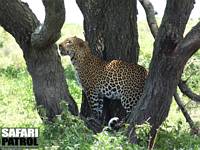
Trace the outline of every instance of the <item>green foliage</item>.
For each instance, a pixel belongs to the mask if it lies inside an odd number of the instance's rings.
[[[138,138],[138,142],[140,143],[137,143],[141,146],[146,146],[147,148],[148,134],[150,131],[151,127],[149,123],[147,122],[141,125],[136,125],[136,134]]]
[[[139,21],[138,27],[139,33],[138,31],[139,36],[138,41],[139,41],[140,49],[139,61],[138,63],[146,68],[150,67],[149,66],[149,65],[151,58],[153,50],[153,44],[154,40],[152,35],[151,34],[148,26],[146,22],[142,21]],[[147,34],[148,33],[150,34]]]
[[[15,127],[34,126],[38,126],[41,122],[40,118],[39,117],[35,108],[35,102],[32,90],[32,84],[31,79],[27,72],[25,68],[17,68],[14,66],[10,66],[5,68],[0,68],[0,106],[1,104],[0,111],[0,126],[6,127],[10,127],[17,126]]]
[[[82,92],[81,87],[80,87],[78,82],[77,81],[75,73],[75,71],[72,65],[67,65],[66,69],[65,70],[65,74],[67,78],[67,82],[69,87],[69,90],[72,96],[76,101],[79,107],[80,108],[82,96]]]
[[[143,148],[137,145],[133,145],[128,142],[128,138],[125,135],[125,131],[113,132],[104,131],[100,133],[96,135],[95,134],[96,141],[95,139],[94,143],[91,148],[93,150],[140,150],[138,149],[142,150]]]
[[[45,124],[41,129],[41,133],[42,137],[40,139],[40,148],[45,149],[50,149],[54,148],[59,149],[73,150],[76,149],[87,150],[91,149],[92,150],[119,150],[123,149],[130,150],[134,150],[143,149],[137,145],[133,145],[129,143],[127,138],[124,134],[125,130],[123,130],[119,132],[115,132],[111,133],[106,131],[104,131],[98,134],[94,135],[92,131],[87,128],[82,120],[81,121],[78,117],[71,115],[68,111],[67,105],[64,101],[61,104],[63,111],[61,115],[57,116],[54,123]]]
[[[16,69],[16,67],[12,65],[10,66],[9,66],[6,68],[0,68],[0,76],[5,76],[5,77],[10,79],[17,78],[15,79],[23,77],[24,74],[27,74],[27,70],[24,69],[26,68],[20,68]]]
[[[65,149],[69,150],[76,149],[88,150],[94,139],[92,131],[91,131],[84,125],[83,121],[79,119],[79,118],[72,115],[68,112],[67,105],[65,102],[62,102],[61,105],[63,109],[63,111],[61,115],[57,116],[54,123],[46,124],[41,131],[42,131],[42,137],[40,141],[40,147],[42,148],[51,149],[52,147],[56,147],[60,149]]]
[[[184,123],[180,120],[177,124],[176,126],[171,126],[169,122],[170,121],[166,121],[162,126],[157,137],[156,146],[155,144],[156,148],[157,149],[163,150],[176,149],[190,150],[189,149],[195,150],[199,150],[200,148],[200,137],[196,135],[193,135],[189,132],[188,131],[189,129],[188,128],[184,128]]]
[[[199,81],[200,73],[200,51],[198,51],[195,55],[191,57],[185,68],[183,75],[183,79],[186,80],[188,80],[187,84],[188,84],[190,88],[198,93],[200,93],[200,79]]]

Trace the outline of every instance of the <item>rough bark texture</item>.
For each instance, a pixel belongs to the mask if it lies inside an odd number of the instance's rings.
[[[47,116],[49,120],[59,114],[61,110],[59,104],[61,100],[65,100],[69,104],[69,108],[72,113],[77,115],[78,113],[77,105],[76,104],[70,95],[67,86],[64,75],[64,70],[61,64],[60,56],[57,51],[57,46],[53,43],[58,39],[62,25],[64,21],[65,12],[63,0],[59,0],[55,2],[54,0],[42,0],[46,8],[47,14],[44,24],[39,31],[40,24],[36,17],[29,8],[27,4],[22,2],[18,0],[13,0],[12,2],[8,0],[0,0],[1,5],[0,8],[0,25],[16,39],[16,41],[20,46],[23,51],[24,57],[25,58],[28,70],[32,78],[33,84],[33,89],[37,105],[42,105],[47,111]],[[57,21],[58,25],[53,28],[54,19]],[[61,20],[58,19],[58,14],[62,15],[61,16]]]
[[[140,124],[147,120],[152,126],[152,132],[159,128],[161,124],[166,118],[168,114],[172,99],[173,94],[175,93],[176,87],[180,79],[185,64],[192,55],[193,53],[197,51],[200,46],[199,41],[200,41],[199,30],[199,24],[196,25],[187,35],[183,40],[183,35],[187,21],[193,8],[194,0],[168,0],[163,19],[160,27],[158,33],[154,46],[153,56],[151,62],[149,71],[149,75],[146,82],[144,90],[144,94],[136,108],[130,115],[129,121],[132,125],[136,124]],[[134,133],[134,128],[129,127],[129,133],[131,142],[136,142],[135,134]],[[152,146],[150,144],[150,149]]]
[[[154,38],[157,36],[158,31],[158,27],[157,22],[155,16],[155,12],[153,6],[149,0],[140,0],[141,3],[145,10],[147,18],[147,21],[152,34]],[[192,100],[198,102],[200,102],[200,95],[199,95],[195,93],[188,87],[186,83],[188,81],[186,80],[187,81],[180,80],[178,86],[182,93],[188,97]]]
[[[43,49],[41,48],[46,48],[56,42],[60,37],[60,30],[62,27],[65,20],[65,14],[64,1],[62,0],[57,0],[57,2],[54,0],[43,0],[43,3],[45,7],[45,12],[46,12],[44,24],[43,25],[38,27],[38,28],[32,35],[31,40],[33,47]]]
[[[158,30],[157,22],[155,18],[155,13],[153,6],[149,0],[140,0],[141,3],[145,10],[147,18],[147,21],[152,34],[154,37],[155,38],[157,36]],[[194,126],[194,123],[192,119],[187,111],[185,107],[181,101],[179,96],[178,93],[175,93],[174,96],[174,98],[177,104],[181,110],[186,120],[189,124],[192,132],[194,134],[198,134],[199,130],[199,129]],[[184,81],[180,80],[178,85],[181,92],[190,98],[191,100],[199,102],[200,98],[200,96],[193,92],[186,84],[187,79],[186,81]],[[149,134],[152,136],[149,142],[149,148],[151,148],[153,146],[157,131],[158,130],[153,130],[155,131],[154,133],[152,132]],[[153,134],[155,135],[152,135]]]
[[[76,0],[77,3],[83,14],[84,18],[84,28],[86,41],[88,41],[90,46],[94,52],[94,53],[98,55],[104,59],[120,59],[129,62],[137,63],[138,59],[139,47],[138,42],[137,23],[137,19],[136,14],[137,16],[136,0],[108,0],[110,1],[104,0],[100,0],[96,1],[92,0]]]
[[[133,63],[137,63],[138,59],[139,51],[138,37],[137,26],[137,15],[136,0],[108,0],[110,1],[104,0],[100,0],[96,1],[90,0],[76,0],[77,3],[83,14],[84,18],[84,28],[86,41],[88,41],[90,46],[93,51],[93,53],[105,60],[109,60],[118,59]],[[104,99],[105,106],[103,111],[104,117],[102,124],[107,124],[108,120],[113,117],[117,116],[120,118],[125,118],[126,114],[124,110],[121,105],[120,100],[112,101],[113,100]],[[87,104],[86,99],[83,99],[83,103],[81,107],[81,114],[84,114],[87,118],[91,113],[86,109],[89,108]]]

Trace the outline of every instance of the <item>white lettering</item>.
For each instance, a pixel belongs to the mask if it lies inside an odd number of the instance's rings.
[[[33,137],[38,137],[39,133],[38,129],[35,129],[35,136]]]
[[[8,131],[7,127],[6,129],[2,129],[2,137],[9,137]]]
[[[34,129],[28,129],[28,135],[26,136],[30,137],[34,137]]]
[[[1,130],[2,136],[3,137],[38,137],[39,133],[38,129],[30,128],[32,129],[20,128],[5,128]]]
[[[20,137],[21,129],[16,128],[18,129],[16,129],[15,137]]]
[[[27,129],[21,129],[21,132],[20,137],[27,137]]]
[[[9,129],[9,137],[15,137],[15,129]]]

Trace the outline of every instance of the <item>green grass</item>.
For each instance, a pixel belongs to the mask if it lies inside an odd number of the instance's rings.
[[[13,66],[9,66],[5,69],[0,69],[0,100],[0,106],[1,104],[0,111],[0,126],[9,127],[25,126],[29,125],[32,126],[36,126],[41,123],[41,121],[35,109],[35,103],[33,94],[32,90],[32,86],[30,77],[25,69],[26,68],[16,68]]]
[[[35,101],[32,90],[32,83],[31,78],[28,74],[21,50],[12,37],[2,29],[0,28],[0,76],[0,127],[39,127],[41,135],[40,142],[40,149],[70,149],[68,150],[77,149],[86,150],[90,149],[95,150],[119,150],[123,149],[127,150],[138,149],[145,149],[144,138],[147,131],[144,127],[138,133],[141,138],[140,145],[132,145],[128,143],[127,137],[123,136],[124,130],[117,133],[111,133],[105,132],[95,135],[89,130],[85,126],[83,122],[79,118],[75,117],[68,113],[65,103],[62,104],[64,111],[62,115],[58,116],[54,124],[44,125],[41,120],[37,112]],[[175,102],[173,101],[168,118],[162,126],[157,139],[156,145],[156,149],[164,150],[173,149],[200,149],[200,138],[190,134],[189,127]],[[142,22],[139,22],[139,28],[140,58],[139,63],[147,68],[148,68],[152,53],[154,40],[150,33],[149,29],[146,23]],[[200,52],[197,52],[190,60],[185,69],[183,76],[184,79],[191,78],[188,82],[189,85],[195,92],[200,93]],[[81,101],[81,90],[75,78],[74,69],[70,64],[70,61],[68,57],[63,57],[62,60],[70,92],[80,107]],[[65,24],[62,30],[62,37],[58,42],[62,41],[65,37],[76,36],[83,38],[83,29],[81,25]],[[187,103],[187,107],[192,117],[196,121],[200,121],[199,119],[200,111],[198,105],[189,101],[185,96],[180,95],[184,102]],[[190,22],[187,30],[195,23],[194,21]]]

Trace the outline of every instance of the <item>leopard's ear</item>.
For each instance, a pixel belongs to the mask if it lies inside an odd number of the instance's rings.
[[[82,42],[79,42],[79,47],[81,48],[85,48],[86,46],[84,41],[80,41]]]

